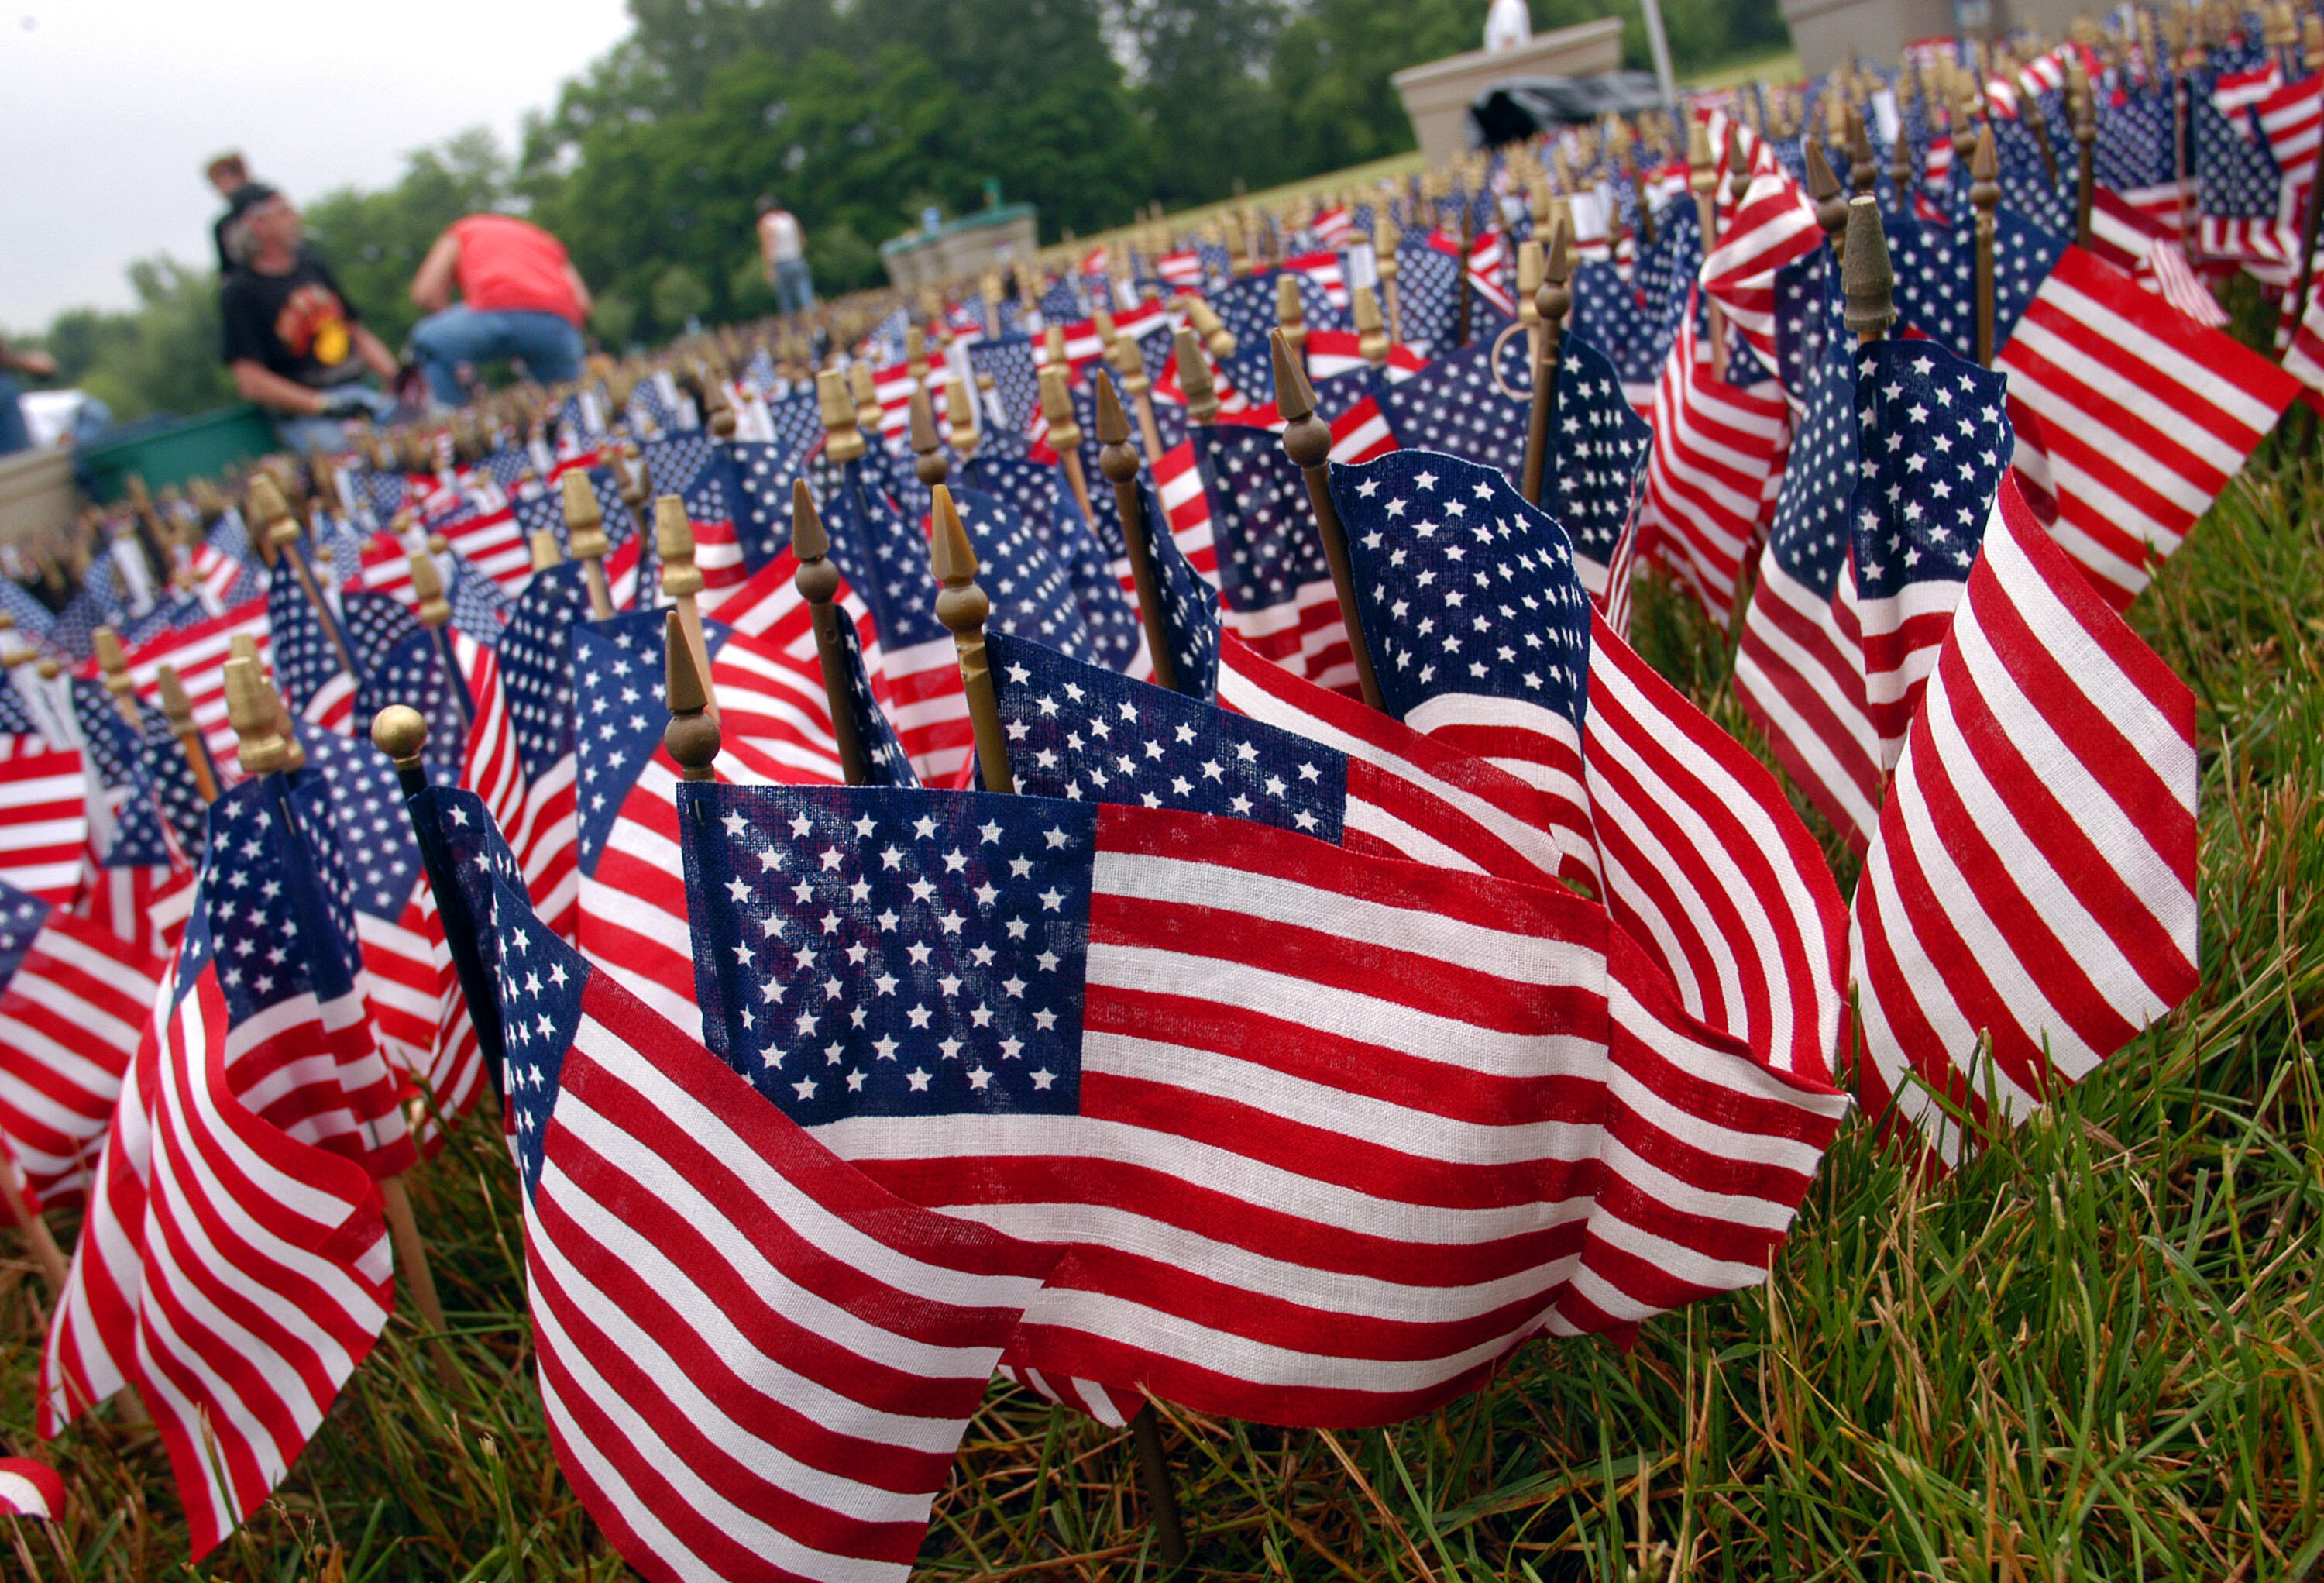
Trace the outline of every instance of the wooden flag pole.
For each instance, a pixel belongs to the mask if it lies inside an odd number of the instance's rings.
[[[5,1133],[0,1133],[0,1202],[24,1234],[28,1245],[51,1291],[51,1304],[62,1301],[69,1277],[69,1264],[42,1214],[32,1208],[26,1187]]]
[[[971,719],[980,775],[987,792],[1014,793],[1015,784],[982,631],[990,611],[990,600],[974,580],[980,568],[946,485],[937,484],[932,487],[931,532],[932,569],[942,588],[936,600],[936,618],[953,634]]]
[[[2045,117],[2039,102],[2039,96],[2031,79],[2021,76],[2018,79],[2018,106],[2021,120],[2034,136],[2048,183],[2054,189],[2059,180],[2059,164]]]
[[[1533,301],[1538,321],[1527,442],[1523,465],[1523,494],[1536,506],[1542,505],[1548,449],[1557,401],[1557,381],[1562,361],[1563,319],[1572,302],[1570,246],[1567,221],[1562,217],[1554,225]]]
[[[2095,144],[2097,140],[2094,98],[2087,72],[2079,59],[2069,61],[2067,105],[2077,150],[2076,236],[2077,245],[2088,249],[2092,244]]]
[[[134,731],[142,729],[143,722],[134,694],[134,685],[128,674],[126,662],[117,632],[110,626],[97,626],[91,634],[93,653],[102,675],[104,685],[122,718]]]
[[[695,564],[695,544],[690,523],[679,496],[663,494],[655,500],[656,551],[660,564],[660,587],[663,596],[671,600],[696,669],[708,689],[711,666],[696,597],[706,582],[703,575]],[[706,692],[706,709],[715,721],[719,715],[715,692]]]
[[[300,545],[300,527],[273,478],[263,472],[254,476],[249,491],[249,507],[253,523],[290,567],[309,606],[344,673],[355,681],[361,680],[336,617],[327,604]]]
[[[677,609],[667,613],[665,629],[666,679],[665,698],[669,717],[663,735],[664,745],[680,767],[682,778],[688,782],[709,782],[715,780],[715,762],[723,739],[705,673],[696,668],[692,641]]]
[[[174,666],[164,664],[158,667],[157,680],[163,714],[187,760],[199,798],[205,805],[216,801],[219,791],[215,765],[207,744],[194,720],[190,699]]]
[[[595,491],[582,469],[567,471],[559,482],[570,553],[581,562],[593,620],[609,620],[615,613],[604,561],[610,550],[610,540],[603,526],[603,511]]]
[[[1895,318],[1893,303],[1894,275],[1876,198],[1866,194],[1850,201],[1847,217],[1849,241],[1842,273],[1845,324],[1861,346],[1884,338]]]
[[[808,602],[835,745],[846,784],[860,785],[869,783],[868,767],[845,670],[849,664],[837,624],[849,618],[835,602],[841,580],[839,570],[828,562],[829,541],[804,477],[793,481],[792,549],[799,566],[794,576],[794,588]]]
[[[1397,252],[1401,242],[1400,231],[1393,219],[1383,214],[1377,218],[1373,232],[1373,249],[1389,335],[1392,341],[1402,341],[1399,290],[1400,262]]]
[[[469,698],[449,629],[452,609],[446,597],[432,553],[424,550],[409,553],[409,572],[417,601],[416,618],[429,634],[439,664],[443,667],[464,735],[474,727],[474,701]]]
[[[1180,688],[1175,652],[1167,640],[1168,629],[1149,532],[1168,530],[1146,522],[1139,480],[1140,469],[1137,449],[1129,442],[1130,427],[1110,378],[1095,372],[1096,436],[1100,443],[1100,467],[1113,488],[1139,608],[1157,685],[1174,691]]]
[[[950,464],[944,453],[936,423],[932,400],[926,389],[915,386],[908,403],[908,434],[910,446],[915,455],[914,470],[916,478],[924,486],[931,486],[949,482]]]
[[[1043,415],[1047,425],[1049,447],[1056,452],[1066,483],[1085,521],[1095,521],[1081,454],[1084,435],[1075,418],[1066,370],[1062,362],[1052,360],[1039,370],[1038,383]]]
[[[1459,277],[1455,334],[1455,347],[1466,347],[1470,338],[1473,307],[1473,286],[1471,270],[1471,250],[1472,244],[1471,216],[1465,191],[1459,201]]]
[[[2310,168],[2298,269],[2292,296],[2291,335],[2296,338],[2312,297],[2314,262],[2320,241],[2324,241],[2324,142],[2320,142]],[[2324,24],[2312,15],[2306,19],[2303,28],[2308,63],[2312,70],[2324,64]]]
[[[973,386],[969,380],[955,378],[946,384],[947,438],[964,469],[974,456],[981,439],[976,416],[976,399]]]
[[[1118,335],[1108,350],[1107,360],[1114,371],[1121,393],[1130,397],[1148,465],[1158,467],[1165,453],[1151,393],[1151,379],[1147,371],[1142,352],[1134,338]]]
[[[1804,150],[1806,189],[1815,210],[1817,220],[1832,251],[1835,261],[1844,264],[1844,236],[1849,202],[1827,159],[1820,140],[1807,139]]]
[[[1971,164],[1970,200],[1975,211],[1975,279],[1976,304],[1975,356],[1980,366],[1991,368],[1996,347],[1996,208],[2000,195],[1994,136],[1989,124],[1979,129]]]
[[[1278,339],[1274,343],[1274,381],[1278,412],[1286,421],[1284,439],[1286,451],[1301,470],[1347,632],[1364,702],[1375,709],[1384,709],[1384,700],[1360,619],[1352,566],[1343,528],[1329,493],[1329,457],[1333,438],[1328,425],[1315,415],[1312,388],[1286,346]]]

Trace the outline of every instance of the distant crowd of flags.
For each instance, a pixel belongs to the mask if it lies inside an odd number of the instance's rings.
[[[2169,70],[2139,39],[2045,51],[1970,101],[1984,145],[1956,158],[1952,105],[1901,76],[1810,85],[1803,139],[1737,96],[1697,108],[1692,168],[1629,139],[1563,138],[1562,202],[1522,152],[1257,238],[1114,259],[881,322],[841,370],[794,381],[769,356],[561,396],[540,419],[398,463],[383,448],[160,526],[165,558],[120,534],[60,610],[0,582],[14,633],[0,702],[0,1131],[13,1213],[83,1208],[42,1370],[43,1434],[129,1389],[167,1446],[199,1557],[266,1500],[392,1310],[392,1247],[418,1289],[400,1180],[492,1089],[522,1180],[539,1384],[562,1467],[627,1558],[650,1576],[900,1578],[992,1373],[1111,1424],[1152,1396],[1205,1412],[1325,1427],[1396,1421],[1468,1391],[1533,1334],[1626,1336],[1658,1312],[1761,1280],[1851,1098],[1936,1169],[1956,1165],[2176,1005],[2198,982],[2194,702],[2119,616],[2324,363],[2299,252],[2324,75],[2251,29]],[[1863,864],[1849,898],[1775,775],[1628,647],[1630,588],[1652,567],[1736,636],[1736,696],[1785,773]],[[2244,267],[2285,301],[2282,365],[2227,337],[2206,276]],[[1843,228],[1812,192],[1835,99],[1866,128]],[[2082,82],[2093,97],[2093,190],[2026,128],[2067,126]],[[1536,358],[1554,356],[1539,503],[1524,493]],[[62,1491],[40,1466],[0,1465],[0,1502],[53,1514]],[[674,712],[716,722],[715,755],[669,728]],[[1329,458],[1301,467],[1285,446],[1321,423]],[[1979,320],[1985,211],[1994,305]]]

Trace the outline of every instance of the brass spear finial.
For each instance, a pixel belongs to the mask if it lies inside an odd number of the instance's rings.
[[[867,446],[859,424],[857,409],[849,393],[845,376],[835,370],[827,369],[816,374],[816,386],[821,420],[826,431],[825,456],[831,462],[842,464],[860,460],[866,453]]]
[[[1850,200],[1847,217],[1846,245],[1842,264],[1842,286],[1845,303],[1844,322],[1862,344],[1884,337],[1895,316],[1893,304],[1894,277],[1876,198],[1864,194]]]
[[[921,484],[932,486],[948,481],[950,467],[938,436],[932,400],[925,388],[915,386],[909,401],[909,443],[915,454],[915,476]]]

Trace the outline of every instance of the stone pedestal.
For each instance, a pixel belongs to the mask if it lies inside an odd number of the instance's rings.
[[[1526,79],[1580,76],[1616,69],[1620,64],[1620,19],[1609,17],[1536,35],[1523,47],[1494,53],[1480,50],[1408,68],[1391,76],[1425,156],[1432,165],[1458,157],[1469,147],[1469,105],[1499,84]]]
[[[907,291],[980,276],[986,268],[1032,255],[1037,248],[1037,209],[1031,204],[1010,204],[979,211],[950,222],[933,232],[917,230],[881,244],[881,254],[893,286]]]

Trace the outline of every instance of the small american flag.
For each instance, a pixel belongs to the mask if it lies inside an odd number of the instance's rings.
[[[684,788],[696,925],[713,940],[701,985],[712,1048],[816,1138],[892,1191],[1008,1231],[1080,1245],[1028,1309],[1008,1362],[1053,1379],[1132,1382],[1199,1410],[1291,1424],[1396,1421],[1459,1394],[1524,1336],[1610,1330],[1759,1274],[1845,1105],[1819,1082],[1776,1074],[1690,1023],[1591,903],[1561,892],[1370,857],[1242,819],[973,793]],[[1633,1090],[1655,1093],[1652,1106],[1623,1106],[1608,1139],[1665,1175],[1543,1153],[1537,1124]],[[1397,1288],[1351,1301],[1342,1257],[1355,1236]],[[1666,1190],[1716,1161],[1734,1199]],[[1486,1138],[1447,1124],[1488,1111],[1514,1124]],[[1265,1261],[1268,1301],[1250,1302],[1252,1258]],[[1498,1186],[1515,1179],[1541,1184],[1513,1200]]]
[[[278,787],[272,777],[226,792],[211,808],[212,835],[198,901],[113,1120],[101,1178],[51,1334],[42,1383],[42,1432],[132,1383],[157,1423],[185,1504],[196,1560],[270,1496],[380,1332],[392,1303],[387,1243],[372,1176],[410,1156],[392,1083],[367,1030],[357,953],[318,866],[337,848],[319,786]]]
[[[121,1085],[167,969],[166,960],[119,941],[106,930],[13,885],[0,883],[0,1131],[37,1204],[49,1208],[69,1208],[84,1199]]]
[[[651,1575],[733,1578],[781,1575],[903,1581],[919,1548],[931,1507],[1004,1346],[1061,1253],[900,1201],[835,1157],[710,1052],[623,990],[534,918],[501,858],[486,851],[464,865],[484,882],[478,946],[495,965],[516,1156],[525,1190],[527,1262],[543,1406],[565,1473],[625,1558]],[[425,810],[444,827],[490,821],[475,800],[441,789],[429,793]]]
[[[1419,375],[1380,391],[1378,400],[1397,444],[1403,448],[1439,450],[1517,475],[1523,464],[1531,384],[1525,338],[1514,335],[1499,347],[1500,357],[1495,365],[1493,337],[1479,337],[1467,347],[1435,356]]]
[[[2179,229],[2181,196],[2177,170],[2177,151],[2172,92],[2166,89],[2130,88],[2113,97],[2098,95],[2094,163],[2094,184],[2118,192],[2127,202],[2175,232]]]
[[[1950,1165],[2092,1069],[2192,991],[2198,981],[2195,707],[2187,687],[2120,621],[2005,482],[1888,792],[1853,906],[1850,977],[1858,987],[1863,1053],[1858,1070],[1868,1107],[1914,1130],[1934,1160]]]
[[[286,702],[295,716],[345,735],[349,731],[357,678],[349,674],[341,659],[341,648],[347,641],[335,613],[318,611],[309,602],[300,580],[285,560],[273,569],[268,596],[267,620],[272,635],[271,664]]]
[[[0,762],[0,881],[49,903],[68,906],[77,899],[82,878],[85,849],[89,832],[87,790],[78,748],[32,746],[28,738],[20,738],[20,750]]]
[[[739,530],[737,497],[741,493],[732,460],[721,443],[704,432],[691,431],[644,443],[641,449],[655,494],[678,495],[694,531],[696,568],[702,573],[706,588],[726,588],[745,580],[752,569]]]
[[[65,1513],[66,1492],[62,1479],[52,1467],[33,1459],[23,1458],[0,1458],[0,1511],[15,1516],[53,1521],[61,1519]]]
[[[2190,95],[2189,115],[2193,164],[2201,206],[2197,229],[2198,254],[2208,259],[2243,265],[2267,285],[2287,286],[2296,268],[2298,233],[2283,212],[2285,183],[2269,148],[2246,134],[2200,94]]]

